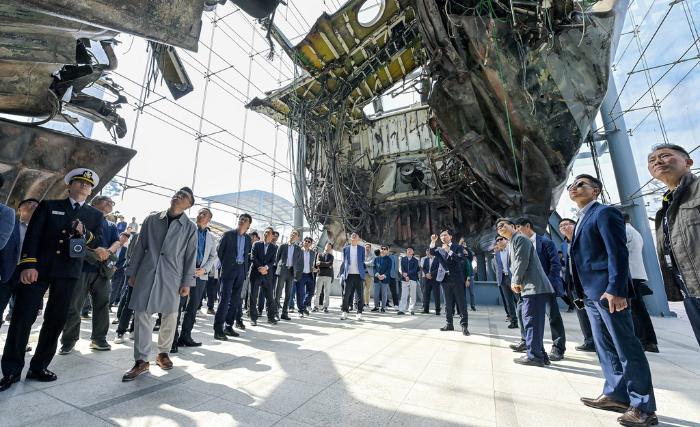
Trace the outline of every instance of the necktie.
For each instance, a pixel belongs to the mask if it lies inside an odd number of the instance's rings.
[[[80,204],[77,202],[75,203],[74,203],[73,207],[74,211],[76,211],[80,208]]]

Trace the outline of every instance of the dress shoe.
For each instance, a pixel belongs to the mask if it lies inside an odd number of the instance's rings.
[[[475,306],[471,306],[471,311],[477,311],[477,310]]]
[[[115,344],[123,344],[125,341],[124,334],[117,334],[117,335],[114,341]]]
[[[215,310],[214,310],[210,308],[207,309],[207,314],[210,315],[214,315],[216,314]]]
[[[223,332],[215,331],[214,336],[214,338],[215,340],[228,341],[228,337]]]
[[[110,345],[104,340],[92,340],[89,347],[93,350],[102,351],[107,351],[111,350],[111,345]]]
[[[202,345],[202,344],[203,343],[194,341],[191,337],[187,336],[181,336],[178,341],[178,345],[180,346],[187,347],[198,347]]]
[[[319,311],[318,307],[315,307],[310,311],[315,312],[319,312]]]
[[[170,352],[175,354],[179,353],[179,350],[177,342],[174,341],[171,347]]]
[[[115,319],[110,323],[114,325],[119,323],[119,319],[117,318]]]
[[[416,312],[412,311],[411,310],[410,315],[415,315],[415,313]]]
[[[295,309],[291,307],[288,309],[288,312],[294,313],[295,311]]]
[[[583,345],[577,346],[576,345],[575,350],[585,352],[595,352],[595,345],[591,344],[592,345],[585,344]]]
[[[519,328],[518,324],[516,323],[511,322],[507,327],[507,328],[511,329],[515,329]]]
[[[268,319],[267,323],[272,325],[276,325],[278,322],[274,318],[272,319]]]
[[[255,320],[251,320],[250,325],[253,326],[257,326],[257,321]]]
[[[440,316],[441,314],[438,310],[435,314],[436,316]]]
[[[659,353],[658,345],[656,344],[650,343],[645,345],[644,346],[644,351],[646,352]]]
[[[292,319],[287,315],[289,314],[282,314],[281,319],[284,320],[290,321]]]
[[[240,336],[231,326],[227,326],[224,330],[224,334],[228,336],[234,337],[238,337]]]
[[[168,353],[159,353],[156,357],[156,363],[161,369],[165,370],[169,370],[173,368],[173,364],[169,357]]]
[[[375,307],[370,310],[371,312],[375,312],[379,311],[379,307]]]
[[[551,361],[548,355],[546,353],[544,356],[544,364],[545,366],[549,366],[551,365]]]
[[[32,351],[32,347],[30,346],[26,346],[25,351],[26,352],[30,352]]]
[[[423,309],[422,314],[429,314],[430,313],[429,310],[424,310]]]
[[[563,353],[559,350],[553,348],[549,354],[548,357],[551,361],[561,361],[564,357]]]
[[[329,311],[329,309],[328,308],[324,308],[323,311],[324,313],[328,313]]]
[[[149,368],[149,362],[142,360],[137,360],[132,368],[124,374],[122,378],[122,382],[126,382],[134,380],[135,378],[143,373],[148,372]]]
[[[71,353],[74,349],[74,344],[70,344],[72,345],[63,345],[59,350],[58,354],[61,355],[66,355]]]
[[[81,317],[84,319],[90,319],[90,314],[88,313],[84,313],[80,315],[82,316]]]
[[[386,311],[383,307],[380,311],[382,313],[386,313]]]
[[[399,311],[398,310],[397,315],[404,315],[405,313],[401,311]]]
[[[510,343],[509,348],[513,350],[514,352],[523,353],[527,351],[527,346],[525,342],[522,341],[517,344],[511,344]]]
[[[51,382],[57,380],[56,374],[52,372],[47,369],[40,370],[34,371],[36,370],[29,369],[26,375],[26,379],[36,380],[42,382]]]
[[[514,363],[523,365],[530,366],[544,367],[544,362],[536,359],[532,359],[525,355],[521,356],[521,357],[513,359]]]
[[[658,418],[655,413],[646,413],[638,408],[629,408],[622,416],[618,417],[617,421],[624,426],[637,427],[643,427],[650,426],[658,424]]]
[[[2,379],[0,379],[0,392],[4,391],[8,389],[15,383],[19,382],[20,378],[20,374],[10,374],[12,375],[7,375],[2,377]]]
[[[246,328],[243,322],[237,322],[239,321],[235,322],[235,327],[241,330],[245,330]]]
[[[469,332],[467,327],[465,326],[463,326],[462,329],[462,334],[465,336],[470,336],[470,332]]]
[[[597,409],[612,411],[617,412],[624,413],[629,409],[629,404],[617,401],[603,394],[596,398],[595,399],[582,397],[580,400],[587,406]]]
[[[452,331],[454,330],[454,326],[451,324],[447,324],[441,328],[440,327],[440,331]]]

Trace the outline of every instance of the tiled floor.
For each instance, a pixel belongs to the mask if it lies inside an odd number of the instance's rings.
[[[401,426],[491,425],[506,426],[615,426],[617,414],[592,410],[579,403],[580,396],[596,396],[602,389],[601,373],[595,355],[572,350],[581,340],[575,313],[563,313],[569,341],[565,360],[546,368],[523,367],[512,363],[513,354],[506,345],[516,340],[517,330],[507,329],[501,307],[483,307],[470,314],[471,337],[464,337],[458,332],[439,332],[444,319],[431,315],[401,316],[366,313],[364,321],[339,321],[338,300],[333,300],[333,311],[272,326],[249,327],[238,339],[226,343],[212,340],[211,316],[199,316],[195,337],[205,345],[194,349],[186,348],[172,358],[176,368],[166,373],[152,363],[151,372],[130,383],[121,383],[121,374],[133,364],[130,340],[126,345],[114,345],[111,352],[91,352],[86,339],[81,340],[72,355],[56,356],[51,366],[60,379],[53,383],[22,382],[0,396],[0,426],[98,426],[115,424],[129,426],[302,426],[306,425]],[[685,318],[654,318],[661,354],[649,354],[662,426],[700,426],[700,351]],[[83,320],[83,338],[89,336],[90,322]],[[0,331],[0,345],[4,345],[7,324]],[[30,340],[38,339],[36,328]]]

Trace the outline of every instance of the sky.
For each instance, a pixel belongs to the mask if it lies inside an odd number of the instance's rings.
[[[174,103],[164,84],[157,82],[136,125],[136,109],[148,59],[145,41],[131,36],[120,34],[117,50],[119,67],[112,77],[117,84],[122,85],[130,104],[120,111],[129,128],[128,135],[116,141],[120,146],[132,147],[139,152],[129,166],[130,185],[137,186],[144,182],[171,188],[191,186],[198,197],[250,190],[270,191],[293,201],[290,170],[290,140],[286,127],[277,127],[269,118],[243,108],[246,102],[289,83],[293,77],[293,65],[277,46],[273,60],[268,60],[269,46],[260,24],[229,3],[204,16],[198,53],[179,51],[196,90]],[[700,23],[700,2],[681,2],[672,8],[664,23],[659,26],[669,8],[668,1],[632,0],[615,59],[613,68],[623,110],[650,106],[658,98],[661,121],[649,107],[625,114],[626,127],[632,131],[630,137],[640,182],[645,184],[650,177],[646,169],[646,155],[652,145],[668,140],[692,150],[697,144],[699,101],[695,89],[700,78],[697,69],[700,46],[691,49],[696,22]],[[278,8],[274,22],[294,44],[300,41],[321,13],[335,11],[341,3],[337,0],[315,2],[292,0]],[[128,217],[135,216],[139,222],[150,212],[167,208],[169,199],[146,191],[154,191],[169,195],[171,191],[151,186],[130,188],[116,199],[116,209]],[[609,155],[605,154],[600,159],[603,180],[613,202],[619,201]],[[384,97],[384,109],[389,109],[418,102],[420,97],[414,92],[395,98]],[[235,225],[235,208],[219,206],[214,211],[214,220],[229,225]],[[591,160],[581,159],[574,164],[571,175],[594,172]],[[560,214],[570,216],[573,205],[564,194],[557,207]],[[97,123],[91,137],[111,142],[109,134]],[[264,214],[255,216],[254,229],[266,226]],[[209,59],[212,76],[205,94],[206,81],[204,74]],[[687,61],[672,67],[663,65],[678,60],[685,51]],[[647,93],[650,82],[657,82],[654,93]],[[218,19],[215,32],[212,40],[212,19]],[[647,73],[629,72],[657,66]],[[658,26],[659,31],[652,42],[646,47]],[[197,132],[203,135],[198,150]],[[700,149],[693,154],[700,163]],[[207,120],[200,124],[200,111]],[[646,46],[644,58],[638,61]],[[632,28],[639,28],[636,37]]]

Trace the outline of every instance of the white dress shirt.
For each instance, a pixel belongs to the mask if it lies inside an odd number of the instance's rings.
[[[353,246],[351,245],[349,250],[350,254],[350,260],[348,270],[348,274],[359,274],[358,261],[357,248],[358,250],[359,246]]]

